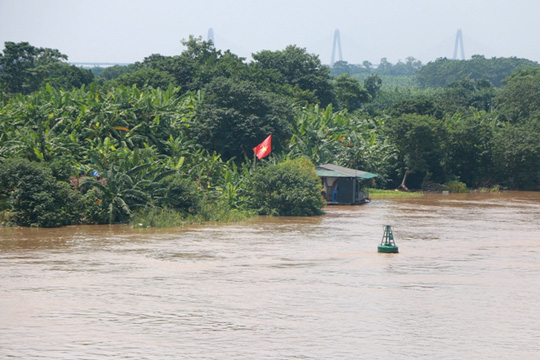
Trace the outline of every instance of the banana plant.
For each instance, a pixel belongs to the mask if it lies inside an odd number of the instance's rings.
[[[166,177],[178,171],[164,167],[155,157],[155,150],[149,148],[145,150],[137,149],[133,151],[123,147],[115,156],[119,157],[107,168],[100,159],[96,159],[94,166],[96,176],[85,176],[81,182],[81,189],[86,190],[93,188],[98,189],[102,195],[101,199],[106,205],[110,223],[118,222],[128,222],[135,209],[144,207],[152,201],[164,196],[166,185],[161,181]]]

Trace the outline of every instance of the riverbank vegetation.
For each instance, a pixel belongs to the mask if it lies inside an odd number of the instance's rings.
[[[69,65],[59,50],[38,48],[26,43],[6,43],[0,58],[0,208],[4,224],[50,227],[77,224],[131,223],[137,226],[169,226],[208,221],[232,221],[259,214],[282,215],[317,215],[323,206],[320,183],[314,172],[315,165],[330,163],[380,174],[373,183],[365,184],[380,189],[436,191],[460,191],[483,188],[538,189],[540,176],[540,99],[537,95],[540,82],[540,66],[533,61],[512,58],[457,60],[440,59],[425,66],[411,57],[405,62],[355,65],[339,62],[331,69],[321,63],[318,57],[294,45],[279,51],[260,51],[248,62],[232,53],[215,49],[211,43],[192,37],[183,43],[186,49],[176,56],[150,55],[139,63],[90,71]],[[272,133],[272,153],[262,160],[255,159],[252,148]]]
[[[421,197],[423,194],[423,192],[410,192],[400,191],[396,189],[391,190],[389,189],[384,189],[370,188],[369,191],[370,199],[375,200],[393,198],[402,198]]]

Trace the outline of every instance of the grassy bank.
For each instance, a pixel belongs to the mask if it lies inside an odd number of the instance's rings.
[[[372,189],[368,189],[369,191],[370,196],[372,200],[387,198],[396,198],[409,197],[407,198],[414,197],[419,197],[423,196],[423,193],[419,192],[408,192],[392,190]]]
[[[133,215],[131,225],[136,228],[144,228],[155,227],[159,228],[178,227],[194,224],[213,223],[228,223],[246,220],[257,215],[254,211],[239,210],[221,206],[207,206],[200,214],[186,214],[170,208],[163,208],[151,207],[138,211]]]

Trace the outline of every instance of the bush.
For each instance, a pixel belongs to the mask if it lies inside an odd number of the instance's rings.
[[[320,215],[323,213],[321,209],[326,204],[321,194],[322,188],[319,177],[316,175],[314,166],[308,158],[299,158],[292,160],[286,160],[279,164],[262,167],[253,175],[249,192],[250,202],[250,206],[261,214],[266,215],[307,216]]]
[[[83,206],[82,217],[81,222],[85,224],[109,224],[109,213],[108,209],[110,204],[103,200],[105,194],[101,190],[96,188],[92,188],[86,192],[83,196]]]
[[[20,226],[55,227],[68,225],[78,220],[80,216],[79,211],[81,202],[79,193],[74,190],[68,183],[56,180],[51,169],[45,165],[20,159],[5,160],[0,167],[0,180],[1,196],[9,196],[8,203],[12,212],[14,223]]]
[[[178,227],[186,224],[186,213],[183,214],[178,211],[168,207],[163,208],[159,207],[151,206],[136,211],[133,215],[132,220],[133,227],[139,228],[158,227],[156,228]]]
[[[468,190],[466,184],[462,182],[456,180],[452,180],[444,184],[444,188],[445,190],[450,192],[451,193],[463,193],[468,192]]]
[[[190,224],[199,224],[207,222],[221,223],[236,222],[244,220],[257,215],[255,212],[247,210],[232,209],[227,202],[222,199],[211,199],[203,198],[200,202],[198,212],[194,214],[187,213],[183,211],[167,206],[163,207],[153,206],[149,206],[134,212],[132,219],[133,227],[139,228],[158,227],[156,228],[178,227]]]
[[[201,205],[201,199],[202,195],[195,183],[191,180],[183,177],[179,174],[169,176],[162,181],[165,183],[165,196],[157,201],[159,205],[163,206],[166,205],[170,206],[175,209],[191,214],[197,213]]]

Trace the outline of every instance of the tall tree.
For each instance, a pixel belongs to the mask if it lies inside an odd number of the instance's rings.
[[[69,89],[72,87],[79,87],[84,84],[89,84],[93,81],[94,77],[91,71],[72,66],[64,62],[69,58],[55,49],[34,47],[27,42],[13,43],[15,42],[6,42],[4,52],[0,54],[0,83],[1,89],[8,93],[17,93],[28,94],[37,90],[48,82],[54,85]]]
[[[519,70],[505,80],[505,85],[501,90],[497,97],[497,101],[503,119],[514,123],[519,122],[526,122],[533,118],[540,118],[540,69],[535,68],[531,68],[526,70]]]
[[[291,105],[283,99],[273,94],[258,90],[256,84],[246,81],[236,81],[224,78],[217,78],[205,87],[202,105],[198,109],[193,123],[187,131],[204,147],[209,150],[218,152],[226,160],[235,157],[242,160],[246,154],[250,158],[252,154],[251,149],[270,134],[274,135],[274,144],[279,150],[281,142],[290,137],[290,125],[293,115]]]
[[[400,155],[397,166],[403,169],[403,178],[400,186],[408,191],[408,187],[417,188],[421,188],[425,180],[434,180],[441,183],[445,180],[445,176],[442,165],[443,153],[441,145],[442,141],[445,137],[442,122],[433,118],[428,116],[412,115],[406,114],[387,122],[388,127],[387,130],[390,138],[395,145]],[[407,177],[412,174],[413,179],[407,184]]]
[[[244,59],[233,54],[229,51],[223,52],[215,48],[212,42],[208,41],[204,41],[199,37],[190,36],[188,40],[183,40],[182,43],[186,48],[180,55],[171,57],[154,54],[146,58],[139,66],[144,68],[147,67],[169,73],[175,80],[175,85],[182,87],[183,91],[196,91],[201,89],[216,77],[245,78],[244,74],[247,69],[247,65],[243,61]]]
[[[336,96],[336,100],[338,108],[353,111],[358,109],[365,103],[369,101],[371,97],[367,90],[361,86],[359,81],[349,76],[349,75],[345,73],[338,76],[335,80],[334,85]]]
[[[468,77],[473,80],[485,79],[491,82],[495,87],[499,87],[503,85],[502,80],[520,68],[540,67],[539,63],[525,59],[519,59],[514,57],[506,58],[497,58],[487,59],[483,56],[479,55],[475,55],[469,60],[450,60],[446,58],[440,58],[433,62],[429,63],[423,67],[415,74],[415,78],[418,84],[422,87],[442,87],[447,84],[456,82]]]
[[[45,70],[48,65],[65,60],[67,60],[67,56],[54,49],[40,48],[35,47],[26,42],[15,43],[13,42],[5,42],[5,48],[3,54],[0,54],[0,83],[8,93],[29,93],[38,89],[45,75]]]
[[[276,71],[280,75],[278,79],[282,84],[286,84],[292,87],[297,87],[302,90],[312,92],[317,98],[321,105],[325,107],[334,101],[332,86],[330,82],[330,70],[328,66],[324,66],[317,55],[307,53],[306,49],[291,45],[284,50],[280,51],[272,51],[266,50],[253,54],[254,63],[253,66],[259,66],[263,69]]]

